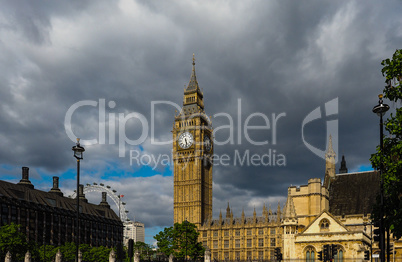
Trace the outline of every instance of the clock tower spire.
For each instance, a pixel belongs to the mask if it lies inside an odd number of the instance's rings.
[[[195,69],[195,59],[193,53],[192,66],[192,71],[188,85],[184,90],[183,105],[182,109],[175,117],[172,133],[173,133],[173,152],[174,174],[174,223],[181,223],[186,220],[199,226],[207,219],[212,218],[212,177],[213,131],[211,122],[204,110],[203,94],[198,84]]]

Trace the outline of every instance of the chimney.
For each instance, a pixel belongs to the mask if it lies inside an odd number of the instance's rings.
[[[34,185],[30,182],[29,177],[29,167],[22,167],[22,178],[18,184],[18,185],[22,185],[27,187],[31,189],[34,189]]]
[[[102,192],[102,200],[99,205],[102,206],[109,208],[110,208],[110,206],[107,201],[107,192]]]
[[[54,193],[60,196],[63,196],[63,193],[60,191],[59,186],[59,177],[55,176],[53,176],[53,188],[48,192]]]
[[[79,190],[78,194],[80,201],[87,203],[88,203],[88,201],[85,197],[84,190],[84,185],[80,184],[79,186]]]

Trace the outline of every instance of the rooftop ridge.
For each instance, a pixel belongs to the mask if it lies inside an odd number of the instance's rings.
[[[356,172],[342,173],[336,174],[336,176],[340,176],[349,175],[357,174],[368,173],[377,172],[376,170],[373,170],[369,171],[362,171]]]

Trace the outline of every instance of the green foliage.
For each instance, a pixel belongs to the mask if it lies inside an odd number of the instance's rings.
[[[160,232],[153,238],[157,241],[157,245],[160,251],[161,252],[167,256],[171,256],[169,255],[173,253],[173,227],[167,227],[163,229],[165,230]]]
[[[140,252],[140,259],[143,260],[148,260],[154,253],[153,247],[150,245],[140,241],[136,241],[138,242],[135,242],[133,247],[134,253],[136,249],[137,250]]]
[[[384,208],[386,226],[390,228],[391,232],[398,238],[402,237],[402,150],[402,108],[396,108],[396,113],[391,115],[384,123],[385,129],[387,133],[384,137],[384,145],[382,153],[378,145],[377,152],[371,156],[371,160],[373,168],[380,169],[382,160],[383,166],[383,174],[385,203]],[[381,64],[384,66],[382,72],[386,79],[387,86],[383,90],[385,98],[397,102],[402,102],[402,50],[396,50],[392,59],[383,60]],[[380,211],[379,200],[373,211],[373,219],[378,220]]]
[[[87,244],[81,244],[80,246],[80,250],[82,254],[83,261],[90,262],[101,262],[105,261],[105,262],[109,261],[109,256],[112,249],[113,248],[101,247],[91,247]],[[75,261],[75,257],[76,247],[75,243],[65,243],[63,246],[55,248],[55,253],[56,254],[59,248],[61,252],[65,261]],[[54,259],[55,255],[53,257]]]
[[[66,242],[66,243],[58,248],[61,252],[65,261],[75,261],[75,257],[76,247],[75,243],[71,242]]]
[[[13,223],[9,225],[3,225],[0,229],[0,261],[4,261],[4,258],[8,250],[12,255],[13,261],[23,261],[26,253],[29,249],[33,261],[54,261],[57,252],[60,248],[64,261],[75,261],[76,244],[68,242],[59,247],[50,245],[45,245],[39,246],[35,243],[28,243],[26,240],[26,236],[18,230],[20,226]],[[91,247],[87,244],[81,244],[80,247],[83,257],[83,261],[90,262],[108,262],[111,248],[101,247]]]
[[[71,261],[71,262],[75,261],[76,247],[75,243],[68,242],[63,245],[58,247],[56,246],[46,245],[46,251],[43,246],[36,247],[37,255],[32,254],[32,258],[39,261],[43,261],[44,250],[46,255],[46,261],[53,261],[59,249],[62,254],[64,261]],[[83,261],[88,262],[101,262],[105,261],[105,262],[109,261],[109,257],[111,248],[103,247],[91,247],[87,244],[80,244],[80,250],[82,254]]]
[[[184,259],[186,256],[193,260],[200,259],[203,255],[205,251],[200,241],[198,243],[198,238],[199,234],[196,229],[196,226],[189,222],[185,221],[182,223],[175,223],[173,227],[165,228],[163,232],[159,232],[154,238],[158,241],[157,244],[161,252],[168,256],[173,253],[174,256],[179,259]]]
[[[3,259],[9,250],[12,255],[13,259],[20,260],[24,258],[29,246],[28,241],[27,243],[26,236],[22,233],[18,231],[20,226],[13,223],[1,226],[0,231],[0,247],[1,259]]]
[[[94,247],[89,251],[87,260],[84,259],[84,261],[93,262],[104,262],[102,261],[108,262],[109,260],[109,256],[112,249],[111,248],[101,247]]]
[[[91,259],[91,253],[90,255],[91,247],[87,244],[81,244],[80,243],[79,248],[82,253],[82,257],[83,261],[94,261],[89,259]]]
[[[185,221],[180,224],[178,223],[174,224],[173,232],[174,244],[174,248],[175,252],[174,253],[175,257],[179,258],[184,258],[188,256],[193,260],[195,260],[202,257],[204,253],[204,249],[202,245],[198,240],[199,233],[197,232],[195,224]]]
[[[49,262],[53,260],[57,252],[58,248],[51,245],[42,245],[42,246],[37,248],[39,259],[40,257],[40,261],[49,261]],[[32,253],[31,256],[33,257]],[[45,255],[45,260],[44,258]]]
[[[381,64],[383,65],[382,73],[386,78],[385,82],[388,84],[384,90],[385,97],[391,100],[396,102],[402,98],[402,92],[401,88],[402,78],[402,49],[400,49],[395,51],[391,60],[387,59],[383,60]]]

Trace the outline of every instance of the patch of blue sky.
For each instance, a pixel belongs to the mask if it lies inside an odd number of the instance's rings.
[[[4,164],[0,166],[1,169],[8,170],[10,171],[15,169],[15,166],[10,165],[6,164]]]
[[[145,224],[145,243],[152,245],[156,247],[156,241],[153,237],[159,233],[159,232],[164,230],[164,227],[160,227],[158,226],[147,228]]]
[[[16,166],[5,164],[1,165],[0,166],[0,180],[2,180],[14,183],[18,182],[22,177],[22,167],[18,166],[19,167]]]
[[[94,177],[98,177],[103,180],[109,180],[118,178],[139,177],[151,177],[156,175],[169,176],[173,175],[171,166],[169,165],[156,168],[150,165],[145,165],[134,167],[130,169],[122,168],[121,163],[116,161],[117,162],[109,162],[103,167],[99,169],[95,169],[91,170],[92,169],[81,168],[81,173],[83,177],[91,176]],[[64,176],[73,179],[76,177],[76,169],[71,169],[62,174]]]
[[[372,165],[370,164],[363,164],[365,165],[361,165],[349,171],[350,172],[358,172],[373,171]]]
[[[165,166],[162,168],[155,168],[151,166],[147,165],[144,166],[142,166],[138,171],[137,170],[133,176],[138,177],[150,177],[156,175],[168,176],[172,176],[173,175],[172,170],[170,166]]]

